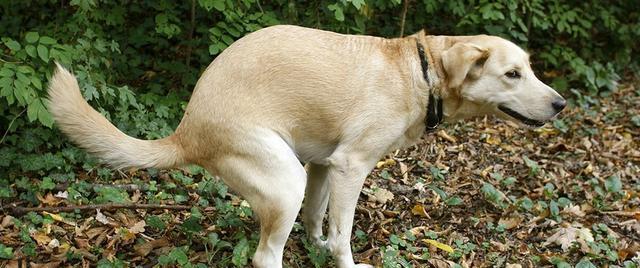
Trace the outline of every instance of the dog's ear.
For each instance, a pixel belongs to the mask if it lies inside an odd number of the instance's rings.
[[[489,56],[488,50],[474,44],[461,42],[455,44],[442,53],[442,64],[447,76],[448,84],[448,88],[457,88],[461,86],[473,66],[478,63],[483,63]]]

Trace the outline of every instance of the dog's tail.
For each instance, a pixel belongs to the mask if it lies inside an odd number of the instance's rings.
[[[76,78],[62,66],[56,63],[57,67],[51,79],[48,91],[49,97],[48,108],[59,128],[75,143],[96,156],[106,163],[115,168],[135,167],[146,168],[152,167],[161,168],[168,168],[185,164],[182,148],[174,135],[158,140],[140,140],[127,135],[120,131],[101,114],[92,108],[82,96]]]

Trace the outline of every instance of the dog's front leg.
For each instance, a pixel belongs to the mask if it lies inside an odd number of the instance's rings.
[[[375,164],[376,159],[360,154],[335,153],[330,157],[328,174],[330,194],[329,201],[329,224],[327,245],[335,259],[338,268],[369,267],[374,267],[367,264],[355,264],[352,255],[350,243],[351,233],[355,210],[358,199],[364,180]]]

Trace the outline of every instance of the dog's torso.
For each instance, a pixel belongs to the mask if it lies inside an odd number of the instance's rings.
[[[294,26],[276,26],[252,33],[235,43],[222,53],[204,72],[195,89],[184,118],[176,132],[189,156],[208,159],[235,153],[233,149],[224,143],[238,143],[237,138],[254,132],[273,131],[282,137],[303,162],[323,163],[340,143],[355,143],[354,146],[369,146],[353,142],[374,132],[387,133],[386,138],[395,140],[389,150],[418,141],[424,130],[424,107],[426,100],[427,84],[414,74],[422,73],[414,42],[403,39],[386,39],[374,37],[345,35]]]

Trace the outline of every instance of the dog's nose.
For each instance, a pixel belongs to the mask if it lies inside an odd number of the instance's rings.
[[[567,103],[566,100],[561,98],[562,99],[558,99],[552,102],[552,106],[556,112],[560,112],[561,111],[565,108]]]

